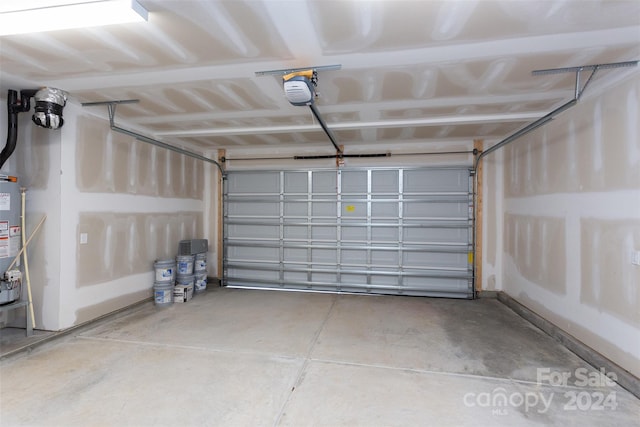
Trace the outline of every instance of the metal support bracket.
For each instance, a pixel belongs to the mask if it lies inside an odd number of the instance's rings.
[[[482,158],[491,153],[551,121],[557,115],[574,106],[578,101],[592,80],[597,71],[604,69],[638,66],[639,61],[635,61],[630,61],[614,63],[588,65],[576,67],[572,67],[552,69],[536,70],[531,73],[535,75],[557,74],[571,72],[575,73],[574,98],[549,113],[512,134],[496,144],[485,150],[476,158],[474,169],[476,170]],[[584,85],[580,86],[580,72],[589,70],[592,71]]]
[[[534,70],[531,74],[535,76],[542,75],[568,73],[572,72],[576,74],[574,99],[579,99],[588,86],[591,82],[596,72],[602,69],[607,69],[629,67],[637,66],[639,61],[628,61],[613,63],[596,64],[573,67],[569,67],[550,69]],[[582,71],[587,71],[591,69],[591,74],[583,86],[580,88],[580,76]]]

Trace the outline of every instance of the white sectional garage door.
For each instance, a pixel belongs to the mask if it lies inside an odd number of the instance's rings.
[[[472,187],[469,167],[452,168],[404,169],[359,169],[296,171],[229,171],[224,195],[225,207],[224,228],[225,244],[223,284],[230,287],[271,288],[297,290],[354,292],[473,298],[472,245],[473,223],[471,215]]]

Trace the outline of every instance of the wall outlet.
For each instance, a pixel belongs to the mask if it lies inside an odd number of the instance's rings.
[[[631,255],[631,262],[632,264],[640,266],[640,251],[633,251]]]
[[[80,233],[80,244],[87,244],[88,242],[88,233]]]

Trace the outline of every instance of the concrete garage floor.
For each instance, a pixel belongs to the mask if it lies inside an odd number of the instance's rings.
[[[453,425],[458,426],[583,425],[606,426],[639,425],[640,401],[617,385],[581,386],[582,369],[594,372],[592,367],[493,298],[470,301],[405,297],[385,297],[216,289],[198,296],[188,303],[159,310],[149,303],[50,342],[1,362],[1,425],[74,426],[214,425],[237,426],[374,426]],[[547,378],[555,378],[563,372],[571,374],[566,386],[551,386]]]

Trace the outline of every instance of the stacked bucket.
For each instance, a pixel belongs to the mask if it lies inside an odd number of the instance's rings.
[[[154,264],[155,271],[154,300],[157,306],[168,306],[176,302],[187,302],[192,298],[193,294],[203,292],[207,286],[207,262],[206,258],[208,247],[207,239],[194,239],[180,242],[178,254],[175,259],[157,260]]]
[[[157,306],[170,306],[173,302],[174,285],[176,278],[176,261],[172,259],[167,260],[159,260],[154,263],[155,275],[155,279],[153,291],[154,291],[154,301]]]
[[[199,253],[195,255],[194,269],[195,281],[195,292],[198,293],[206,290],[207,284],[207,264],[206,253]]]
[[[194,266],[195,262],[195,255],[179,255],[176,257],[177,269],[176,287],[174,295],[176,302],[187,302],[193,295],[195,284]]]

